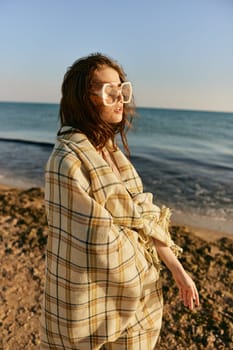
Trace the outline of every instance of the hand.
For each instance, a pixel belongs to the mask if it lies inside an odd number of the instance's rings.
[[[179,260],[176,257],[170,248],[166,246],[161,242],[155,239],[154,238],[154,243],[156,247],[158,253],[162,261],[164,262],[171,272],[179,289],[179,294],[184,303],[185,306],[192,310],[194,309],[194,305],[199,306],[199,298],[197,289],[191,277],[187,274]]]
[[[179,272],[173,272],[173,276],[177,285],[179,289],[179,294],[181,299],[186,307],[187,307],[191,310],[193,310],[195,305],[199,307],[199,297],[197,289],[192,279],[186,272],[184,269],[180,270],[179,268]]]

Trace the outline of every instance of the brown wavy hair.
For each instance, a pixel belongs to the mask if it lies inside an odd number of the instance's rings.
[[[122,67],[114,60],[107,56],[100,53],[94,53],[75,61],[65,74],[62,86],[62,94],[59,111],[61,126],[70,126],[75,130],[76,129],[84,133],[93,145],[98,149],[102,149],[109,140],[112,140],[114,146],[116,143],[116,135],[120,134],[123,146],[128,156],[129,154],[129,150],[126,133],[131,126],[132,119],[135,114],[135,108],[133,99],[131,103],[123,105],[123,116],[121,122],[114,124],[107,123],[101,119],[101,113],[91,100],[89,91],[91,86],[93,76],[95,71],[105,66],[110,67],[117,71],[121,82],[126,82],[126,75]]]

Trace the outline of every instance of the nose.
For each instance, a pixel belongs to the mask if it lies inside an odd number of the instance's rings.
[[[117,101],[122,103],[123,105],[123,96],[121,91],[120,91],[117,98]]]

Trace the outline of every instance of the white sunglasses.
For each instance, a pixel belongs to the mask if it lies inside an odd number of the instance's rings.
[[[102,98],[104,106],[109,106],[114,105],[119,99],[119,95],[122,99],[123,104],[124,103],[128,103],[131,101],[132,97],[132,86],[131,82],[128,81],[121,84],[110,82],[112,83],[104,83],[100,91],[96,93],[92,93],[92,94],[103,97]]]

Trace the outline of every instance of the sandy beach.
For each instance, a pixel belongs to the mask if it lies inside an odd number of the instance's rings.
[[[201,305],[193,312],[188,311],[181,303],[174,283],[168,270],[164,267],[162,271],[164,290],[164,317],[160,340],[156,349],[163,350],[170,349],[186,350],[205,349],[233,349],[233,296],[232,292],[233,280],[233,243],[232,236],[214,231],[173,224],[171,228],[171,233],[175,242],[184,248],[184,252],[181,259],[183,264],[195,281],[199,291]],[[46,239],[48,232],[43,199],[44,195],[43,190],[39,188],[32,188],[24,190],[0,186],[0,257],[1,261],[0,318],[0,350],[16,350],[39,349],[40,338],[39,331],[40,306],[44,285],[44,276]]]

